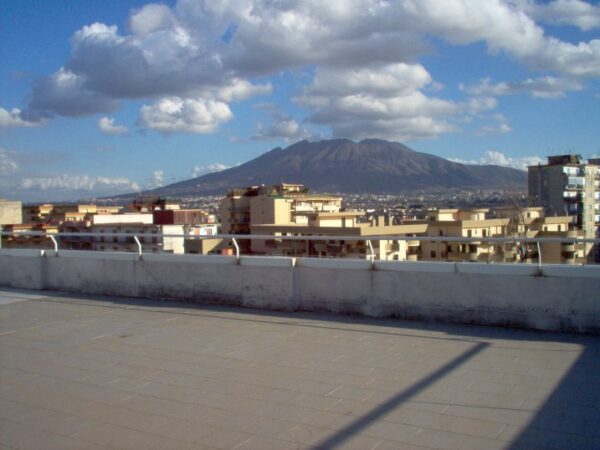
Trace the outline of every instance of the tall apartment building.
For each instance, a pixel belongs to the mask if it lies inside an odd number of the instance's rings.
[[[544,207],[547,216],[560,215],[569,215],[574,216],[577,229],[582,230],[585,238],[600,238],[600,159],[589,159],[587,163],[583,162],[580,155],[559,155],[548,157],[548,164],[532,166],[528,168],[529,173],[528,182],[530,200],[534,205]],[[600,257],[600,248],[589,243],[585,248],[589,259],[599,261]]]
[[[222,234],[251,234],[251,225],[268,224],[308,224],[308,214],[319,212],[335,213],[341,210],[341,197],[322,195],[311,195],[302,184],[291,184],[283,183],[278,185],[260,186],[254,186],[243,189],[231,189],[221,201],[220,208]],[[242,253],[250,251],[250,241],[239,241]]]

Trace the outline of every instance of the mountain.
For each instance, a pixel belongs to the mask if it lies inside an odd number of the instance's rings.
[[[398,193],[411,190],[424,190],[428,191],[463,188],[467,189],[488,188],[513,188],[524,189],[527,182],[527,173],[516,169],[490,165],[467,165],[450,161],[433,155],[417,152],[402,144],[376,139],[367,139],[356,143],[347,139],[335,139],[316,142],[301,141],[283,149],[278,147],[254,159],[236,167],[176,183],[146,192],[148,194],[175,197],[194,195],[225,194],[229,188],[262,184],[291,183],[302,183],[314,191],[321,192],[370,193]]]

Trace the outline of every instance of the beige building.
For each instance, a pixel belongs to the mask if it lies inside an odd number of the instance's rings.
[[[23,210],[23,223],[45,223],[50,221],[50,215],[52,211],[54,206],[51,204],[40,204],[38,205],[24,206],[22,212]]]
[[[250,234],[252,226],[260,224],[284,224],[288,225],[308,223],[308,215],[315,212],[335,213],[341,209],[341,197],[318,195],[320,196],[310,195],[307,188],[300,184],[284,184],[269,186],[254,186],[244,189],[233,189],[228,192],[226,197],[221,200],[220,210],[221,216],[221,229],[223,234]],[[251,251],[250,242],[241,240],[240,246],[243,253]],[[257,241],[255,245],[261,245]]]
[[[39,204],[30,206],[23,207],[23,221],[26,223],[45,223],[77,222],[89,220],[94,216],[98,214],[103,215],[111,215],[118,214],[122,208],[118,206],[101,206],[90,204],[61,204],[57,205],[49,204]]]
[[[559,155],[549,157],[546,165],[529,166],[529,196],[532,203],[545,209],[546,216],[563,215],[574,216],[576,228],[582,231],[585,238],[600,238],[600,159],[591,159],[584,163],[579,155]],[[600,261],[600,248],[589,243],[586,248],[588,259]]]
[[[373,236],[389,236],[390,240],[371,240],[376,259],[383,260],[416,261],[538,262],[537,245],[522,242],[498,243],[489,242],[488,238],[501,237],[529,238],[538,237],[576,237],[578,233],[572,230],[574,217],[565,215],[546,218],[543,207],[526,208],[466,209],[442,209],[430,211],[426,220],[408,221],[399,225],[391,225],[392,221],[379,216],[369,222],[363,211],[341,211],[341,198],[332,196],[313,196],[301,185],[256,186],[243,190],[231,190],[221,204],[223,234],[238,234],[269,235],[272,239],[238,240],[242,253],[265,255],[360,258],[368,258],[371,252],[367,242]],[[541,248],[543,261],[549,263],[575,263],[582,261],[583,249],[573,243],[544,243]],[[411,240],[405,237],[470,237],[471,241]],[[323,236],[323,240],[312,240],[297,239],[302,236]],[[339,239],[343,236],[364,239],[356,240]]]
[[[22,204],[20,201],[13,201],[2,199],[0,199],[0,230],[3,225],[19,224],[23,223]]]
[[[29,224],[22,224],[4,225],[3,230],[8,232],[12,232],[13,234],[9,236],[4,236],[2,240],[2,247],[11,248],[29,248],[52,249],[54,245],[48,235],[58,233],[58,225],[41,223],[33,224]],[[44,233],[40,236],[32,236],[22,234],[27,232]]]
[[[365,214],[361,212],[339,212],[335,213],[319,212],[306,215],[307,223],[269,224],[259,224],[251,226],[252,234],[261,235],[274,235],[272,240],[253,240],[251,248],[253,253],[286,256],[298,256],[356,258],[369,258],[370,250],[367,243],[368,237],[381,236],[390,236],[390,240],[375,240],[371,241],[376,259],[381,260],[417,261],[419,254],[419,242],[415,241],[393,238],[424,235],[428,224],[380,225],[369,223],[360,223],[356,220]],[[323,240],[295,240],[285,239],[286,236],[323,236]],[[359,240],[338,239],[343,237],[364,238]],[[333,239],[327,237],[339,237]]]
[[[490,209],[441,209],[429,211],[427,221],[418,221],[428,225],[426,235],[440,237],[444,236],[474,238],[505,237],[509,222],[507,218],[485,219]],[[492,244],[483,240],[475,240],[470,242],[422,241],[421,246],[421,259],[432,261],[448,260],[453,261],[503,261],[512,259],[512,255],[507,253],[507,247],[501,244]]]
[[[456,237],[479,238],[467,242],[423,241],[421,250],[422,260],[438,260],[484,262],[537,262],[538,256],[537,245],[521,242],[517,239],[509,243],[491,243],[486,238],[502,237],[529,238],[558,237],[562,238],[577,237],[577,232],[571,229],[574,218],[570,216],[545,217],[542,207],[526,208],[505,207],[492,209],[442,209],[429,211],[427,235],[440,237],[445,236]],[[543,261],[547,263],[580,263],[583,256],[583,248],[572,243],[543,243],[541,247]]]

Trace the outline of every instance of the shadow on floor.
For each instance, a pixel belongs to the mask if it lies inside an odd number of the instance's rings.
[[[30,300],[75,304],[79,303],[104,308],[142,309],[159,313],[180,314],[240,321],[263,322],[287,326],[310,327],[368,334],[372,333],[423,339],[453,340],[472,343],[471,348],[414,384],[395,395],[317,445],[318,450],[343,447],[344,443],[395,408],[412,398],[480,353],[493,344],[495,348],[511,348],[510,341],[522,341],[578,344],[581,348],[581,355],[564,376],[534,417],[506,447],[515,450],[525,448],[588,449],[600,449],[600,336],[545,332],[478,326],[420,322],[395,319],[376,319],[354,316],[300,312],[280,312],[245,308],[148,299],[112,297],[45,291],[21,291],[7,288],[4,292],[14,292],[46,297]],[[560,348],[550,350],[558,352],[565,351]],[[521,344],[518,348],[526,348]]]

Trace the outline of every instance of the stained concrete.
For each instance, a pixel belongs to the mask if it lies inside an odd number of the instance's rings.
[[[279,313],[229,307],[204,306],[136,298],[90,296],[57,292],[4,289],[0,291],[0,448],[33,449],[256,449],[333,448],[380,449],[427,448],[450,449],[600,448],[600,339],[596,336],[537,332],[489,327],[437,324],[307,313]]]
[[[156,254],[139,255],[126,253],[68,251],[37,253],[15,250],[0,250],[0,286],[35,289],[49,289],[94,294],[160,298],[288,311],[321,311],[371,316],[514,327],[533,329],[600,333],[600,266],[543,266],[541,273],[537,265],[428,262],[372,262],[363,260],[251,257],[242,256],[238,262],[235,257]]]

